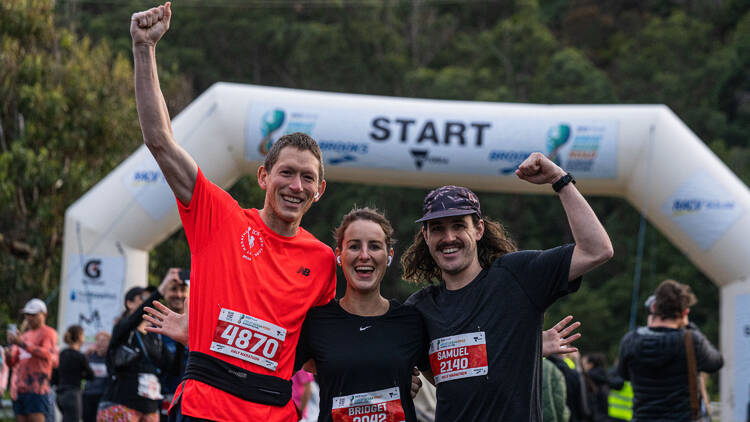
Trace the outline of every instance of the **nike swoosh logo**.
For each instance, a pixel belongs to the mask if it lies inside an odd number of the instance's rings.
[[[364,331],[370,328],[372,326],[366,326],[364,327],[360,327],[359,329],[360,331]]]

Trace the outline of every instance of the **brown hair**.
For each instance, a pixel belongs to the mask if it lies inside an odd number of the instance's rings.
[[[64,336],[64,342],[69,345],[75,344],[76,343],[83,339],[83,335],[84,333],[83,328],[79,325],[72,325],[68,327],[68,328]]]
[[[440,280],[442,276],[441,271],[432,257],[421,230],[415,236],[413,243],[405,252],[401,259],[404,279],[417,284],[428,283]],[[477,243],[477,250],[479,262],[482,268],[487,269],[498,258],[506,254],[517,250],[516,245],[507,234],[504,227],[498,222],[485,218],[481,218],[484,223],[484,233],[482,237]],[[479,217],[475,214],[471,214],[472,220],[475,227],[479,225]],[[426,228],[429,220],[422,225]]]
[[[385,235],[387,247],[392,247],[396,241],[393,237],[393,228],[391,224],[384,214],[375,209],[367,207],[363,208],[357,208],[355,204],[355,207],[342,217],[342,220],[339,226],[333,231],[333,235],[336,242],[336,247],[341,248],[344,240],[344,234],[348,226],[355,221],[360,220],[365,220],[374,222],[380,226]]]
[[[689,286],[669,279],[662,282],[655,291],[654,314],[660,318],[665,319],[673,319],[680,318],[683,312],[691,306],[697,303],[697,299]]]
[[[324,168],[322,158],[322,154],[319,146],[315,140],[307,134],[300,132],[296,132],[283,136],[274,142],[265,158],[264,167],[269,173],[278,160],[281,150],[287,147],[293,147],[303,151],[310,151],[319,162],[318,174],[319,178],[318,183],[320,184],[324,179]]]

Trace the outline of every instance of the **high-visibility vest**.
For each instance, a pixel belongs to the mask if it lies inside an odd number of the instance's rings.
[[[622,389],[618,390],[610,389],[608,397],[608,415],[612,418],[630,421],[633,416],[633,392],[631,384],[629,381],[625,381]]]
[[[575,370],[576,368],[575,362],[570,358],[568,357],[564,357],[563,360],[567,365],[570,369]]]

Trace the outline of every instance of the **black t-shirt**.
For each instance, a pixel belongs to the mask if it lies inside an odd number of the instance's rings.
[[[541,421],[541,335],[544,310],[557,299],[578,289],[581,280],[568,281],[569,270],[574,244],[543,251],[521,251],[508,254],[496,260],[490,268],[481,272],[471,283],[461,289],[453,291],[447,290],[444,284],[427,287],[412,295],[405,303],[415,305],[424,318],[429,334],[431,367],[437,383],[437,401],[436,422],[501,420],[506,421]]]
[[[426,368],[426,332],[421,315],[412,307],[402,305],[391,299],[389,310],[383,316],[366,317],[349,314],[334,300],[324,306],[311,309],[306,316],[297,352],[297,367],[311,358],[315,360],[320,388],[320,412],[319,421],[332,421],[332,407],[339,414],[346,414],[349,421],[375,420],[363,416],[384,414],[383,408],[393,413],[394,406],[400,406],[404,412],[406,421],[417,421],[410,392],[412,367]],[[400,395],[400,401],[391,399]]]
[[[89,366],[88,359],[79,351],[71,348],[67,348],[59,354],[59,366],[53,372],[53,383],[61,387],[67,387],[80,388],[82,379],[91,380],[94,376],[93,371]]]

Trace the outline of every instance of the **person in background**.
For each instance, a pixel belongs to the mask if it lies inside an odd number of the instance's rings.
[[[50,381],[52,370],[58,365],[57,334],[54,329],[46,325],[47,308],[45,302],[35,298],[26,303],[22,311],[28,328],[21,334],[9,330],[6,341],[11,345],[6,354],[8,365],[12,368],[11,385],[10,391],[17,422],[37,422],[44,421],[47,415],[51,415],[53,411],[50,396]]]
[[[565,377],[561,371],[551,362],[547,358],[543,358],[542,365],[542,420],[545,422],[568,422],[570,417],[570,411],[566,404],[567,393],[566,392]]]
[[[124,420],[129,421],[155,422],[159,420],[159,409],[162,401],[161,388],[158,376],[163,371],[174,372],[174,361],[164,346],[161,336],[149,333],[145,329],[146,324],[142,319],[145,304],[143,296],[145,289],[135,286],[126,293],[126,311],[114,327],[107,353],[107,366],[114,379],[101,399],[97,415],[97,421],[103,422]],[[147,298],[147,304],[162,299],[170,284],[180,282],[177,276],[179,269],[171,268],[155,292]]]
[[[93,379],[94,375],[84,354],[79,352],[84,340],[84,331],[80,325],[72,325],[67,330],[64,336],[64,342],[69,346],[59,353],[59,366],[53,371],[52,384],[56,386],[56,403],[63,417],[63,422],[78,422],[82,414],[82,404],[81,383],[82,379],[88,380]]]
[[[178,386],[182,380],[187,362],[188,351],[186,347],[180,343],[173,340],[167,336],[161,335],[162,340],[166,349],[177,368],[175,374],[163,372],[160,378],[162,389],[163,400],[160,412],[160,421],[165,422],[168,420],[168,410]],[[179,314],[183,314],[187,305],[187,300],[189,292],[189,271],[182,269],[177,269],[177,271],[171,271],[170,274],[176,277],[177,282],[171,283],[164,293],[164,302],[169,309]]]
[[[700,415],[692,414],[690,402],[690,383],[687,357],[686,334],[691,333],[696,366],[696,386],[698,382],[697,372],[716,372],[723,366],[723,359],[720,352],[693,326],[689,327],[688,316],[691,307],[698,301],[689,286],[672,280],[665,280],[656,288],[653,315],[648,326],[639,328],[626,334],[623,338],[620,346],[618,372],[624,379],[631,381],[634,393],[634,419],[640,421],[668,420],[673,421],[688,421]]]
[[[565,379],[566,389],[566,405],[570,412],[570,422],[579,422],[588,421],[591,415],[588,405],[585,387],[581,373],[576,369],[577,367],[575,363],[576,359],[555,354],[555,355],[546,356],[548,360],[559,370],[563,373]]]
[[[314,380],[314,375],[311,373],[301,369],[294,374],[291,380],[292,382],[292,399],[297,409],[298,416],[298,420],[304,420],[307,416],[307,405],[311,398],[312,392],[311,384]]]
[[[82,414],[83,422],[95,422],[99,402],[104,392],[110,383],[110,379],[106,364],[106,351],[111,338],[110,334],[104,331],[100,331],[95,336],[95,343],[93,347],[86,351],[86,355],[93,373],[94,377],[85,383],[84,389],[82,395]]]
[[[601,353],[592,353],[584,356],[582,360],[583,377],[585,384],[591,417],[592,422],[606,422],[609,420],[608,415],[608,400],[609,390],[612,384],[607,374],[606,367],[606,357]]]

